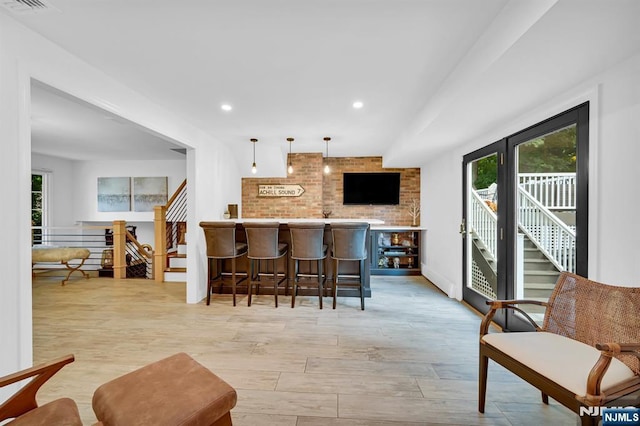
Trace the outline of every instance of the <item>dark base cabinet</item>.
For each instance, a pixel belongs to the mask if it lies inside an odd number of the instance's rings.
[[[370,251],[371,265],[371,275],[421,275],[420,254],[420,250],[421,230],[416,228],[402,227],[376,228],[371,228],[371,247]]]

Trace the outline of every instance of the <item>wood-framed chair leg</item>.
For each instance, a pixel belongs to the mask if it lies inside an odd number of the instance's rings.
[[[487,382],[488,364],[488,357],[484,356],[481,348],[479,359],[479,387],[478,410],[480,413],[484,413],[485,409],[486,393]]]
[[[550,404],[549,403],[549,398],[547,393],[541,392],[542,402],[546,405]]]

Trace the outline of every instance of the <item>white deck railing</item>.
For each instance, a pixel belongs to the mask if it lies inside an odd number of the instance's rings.
[[[569,227],[556,216],[527,190],[525,186],[521,185],[518,192],[518,224],[520,228],[550,261],[561,271],[575,272],[575,228]],[[478,193],[484,190],[471,190],[470,215],[468,223],[470,231],[478,237],[495,260],[496,255],[497,239],[497,216]],[[552,182],[551,178],[546,182]]]
[[[575,231],[560,220],[536,199],[524,188],[520,187],[518,193],[518,224],[520,228],[550,261],[561,271],[575,272]]]
[[[485,247],[494,259],[496,258],[497,246],[497,215],[491,209],[482,199],[475,190],[471,190],[471,217],[469,221],[470,230],[481,240]]]
[[[544,206],[549,209],[554,209],[575,210],[576,206],[576,173],[518,173],[519,186],[527,191]]]

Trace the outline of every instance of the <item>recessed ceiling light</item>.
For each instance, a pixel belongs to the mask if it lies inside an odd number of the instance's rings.
[[[221,104],[221,109],[225,111],[230,111],[232,110],[232,106],[228,104],[223,104],[222,106]]]
[[[352,106],[353,106],[354,109],[359,109],[363,107],[363,102],[361,101],[355,101]]]

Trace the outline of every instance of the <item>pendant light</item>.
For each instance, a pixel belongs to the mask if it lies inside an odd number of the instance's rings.
[[[324,171],[325,174],[329,174],[331,170],[328,163],[329,154],[328,149],[328,142],[332,139],[329,137],[324,137],[323,140],[325,141],[326,147],[326,155]]]
[[[289,148],[288,165],[288,169],[287,167],[288,174],[292,174],[294,170],[293,168],[292,161],[292,156],[291,145],[294,140],[295,139],[290,137],[286,139],[289,143]]]
[[[251,170],[252,174],[256,174],[257,172],[257,170],[255,158],[255,145],[258,141],[257,139],[253,138],[249,140],[252,142],[253,146],[253,161]]]

